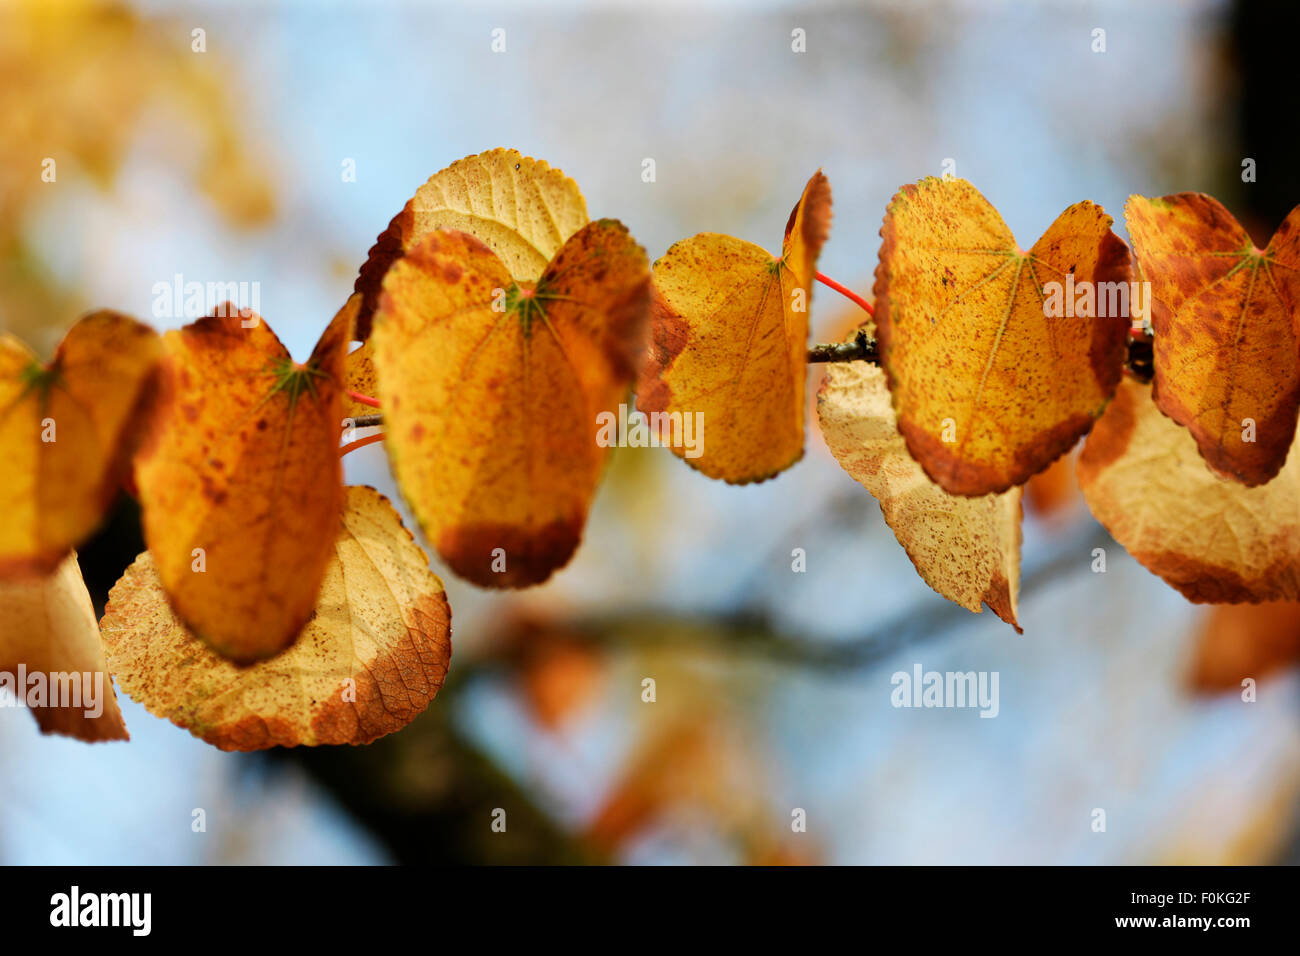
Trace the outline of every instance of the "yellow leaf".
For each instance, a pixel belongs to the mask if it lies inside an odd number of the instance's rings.
[[[539,583],[566,564],[577,547],[608,450],[600,441],[600,414],[613,414],[626,397],[648,302],[648,264],[644,253],[619,222],[599,219],[571,236],[535,285],[514,282],[501,258],[467,233],[438,230],[392,266],[387,276],[372,338],[389,455],[397,480],[430,541],[455,572],[484,587],[521,587]]]
[[[336,529],[343,494],[338,449],[342,416],[342,375],[352,325],[346,306],[325,331],[306,365],[297,365],[263,319],[233,308],[165,335],[167,384],[154,439],[137,457],[136,477],[142,505],[145,537],[173,607],[188,626],[221,653],[243,663],[273,655],[291,643],[312,611]]]
[[[1291,454],[1279,475],[1267,484],[1252,488],[1214,474],[1207,466],[1191,433],[1160,413],[1148,387],[1126,379],[1085,443],[1077,468],[1080,485],[1094,515],[1136,560],[1195,602],[1234,603],[1300,599],[1300,455]]]
[[[574,181],[545,162],[521,155],[517,150],[500,148],[461,159],[431,177],[380,235],[358,277],[354,290],[364,296],[356,327],[358,339],[368,339],[383,277],[393,262],[436,229],[458,230],[475,236],[500,257],[511,276],[519,282],[536,280],[569,237],[589,221],[585,200]]]
[[[808,312],[817,257],[830,229],[831,195],[827,178],[819,171],[810,179],[788,220],[781,258],[773,257],[759,246],[722,234],[704,233],[676,243],[654,264],[650,346],[637,382],[637,406],[642,412],[670,416],[658,419],[676,429],[680,439],[669,444],[674,453],[707,476],[738,484],[769,479],[801,459],[804,447]],[[694,452],[683,439],[686,415],[702,423],[704,435]],[[682,416],[682,427],[677,430],[675,416]]]
[[[878,500],[885,520],[927,584],[948,599],[976,613],[984,603],[1018,631],[1017,604],[1020,572],[1021,488],[979,497],[954,496],[930,480],[912,457],[898,431],[884,372],[870,363],[858,361],[828,365],[818,397],[818,418],[828,447],[844,469]]]
[[[92,604],[75,553],[67,555],[49,576],[0,583],[0,673],[12,675],[14,695],[26,703],[34,685],[31,675],[40,675],[46,689],[44,699],[31,711],[43,732],[61,734],[89,741],[128,740],[108,669]],[[20,664],[26,676],[26,688],[19,682]]]
[[[428,569],[428,560],[388,501],[370,487],[347,487],[347,504],[335,538],[314,613],[293,647],[272,659],[241,667],[219,656],[186,630],[170,609],[149,552],[142,553],[113,588],[101,626],[110,661],[124,691],[151,711],[223,750],[254,750],[277,746],[367,743],[403,727],[425,709],[443,683],[450,659],[450,611],[441,581]]]
[[[161,349],[158,337],[149,327],[118,313],[99,311],[82,318],[67,334],[49,365],[41,365],[27,346],[9,335],[0,335],[0,444],[7,456],[0,474],[0,577],[46,574],[60,565],[67,553],[96,531],[128,472],[132,443],[142,424],[143,399],[151,385]]]
[[[1201,193],[1183,193],[1154,200],[1132,195],[1126,206],[1126,219],[1138,262],[1153,291],[1154,398],[1161,411],[1190,430],[1204,459],[1217,471],[1249,486],[1263,484],[1278,474],[1292,444],[1300,408],[1300,230],[1300,207],[1292,211],[1264,250],[1257,249],[1246,232],[1219,202]]]
[[[373,362],[373,344],[369,340],[347,354],[345,364],[345,385],[346,389],[374,398],[377,392],[377,377]],[[344,395],[344,417],[353,418],[376,414],[377,408],[356,400],[350,396]]]
[[[344,390],[374,398],[377,391],[376,375],[373,364],[373,346],[367,340],[348,353],[345,359],[344,376]],[[356,400],[351,395],[343,394],[343,412],[345,419],[377,414],[376,407]],[[355,333],[355,322],[361,306],[362,296],[358,293],[353,293],[339,312],[351,323]]]
[[[900,190],[886,211],[874,291],[880,352],[906,446],[932,479],[952,493],[975,496],[1007,490],[1047,467],[1087,432],[1116,388],[1123,366],[1130,320],[1129,254],[1110,229],[1112,221],[1097,205],[1084,201],[1065,210],[1026,254],[994,208],[967,180],[929,178]]]

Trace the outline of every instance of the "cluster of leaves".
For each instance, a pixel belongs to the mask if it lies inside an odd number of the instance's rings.
[[[658,414],[663,441],[703,474],[737,484],[771,479],[804,454],[810,293],[831,221],[831,186],[817,171],[791,211],[779,256],[734,237],[705,233],[677,243],[654,265],[617,220],[590,220],[576,183],[547,164],[501,148],[453,163],[424,184],[376,241],[349,297],[305,363],[296,364],[261,317],[229,308],[162,336],[126,316],[101,311],[79,321],[46,365],[14,338],[0,339],[0,439],[12,465],[0,479],[0,502],[11,517],[0,533],[0,669],[114,671],[122,688],[150,709],[224,749],[369,741],[409,723],[441,687],[450,656],[450,610],[440,581],[392,506],[371,488],[343,486],[338,445],[358,416],[380,406],[392,471],[426,538],[453,572],[483,587],[520,588],[544,582],[574,555],[608,454],[597,424],[636,391],[640,410]],[[1215,201],[1195,194],[1129,202],[1132,255],[1101,208],[1087,201],[1068,208],[1028,252],[1021,250],[995,209],[966,181],[928,179],[900,191],[886,211],[872,319],[850,339],[879,338],[880,368],[863,360],[833,365],[818,392],[818,416],[831,452],[874,496],[923,578],[949,599],[1016,624],[1022,485],[1089,433],[1078,476],[1095,514],[1138,559],[1195,600],[1300,599],[1300,460],[1288,457],[1300,404],[1293,220],[1261,252]],[[1046,283],[1126,283],[1137,274],[1153,283],[1154,385],[1124,378],[1130,317],[1046,316]],[[122,576],[97,627],[73,552],[97,527],[123,483],[139,494],[147,549]],[[95,720],[51,709],[42,726],[94,739],[126,736],[116,704]],[[697,413],[709,423],[709,442],[689,457],[670,422]],[[1257,420],[1259,441],[1241,442],[1241,418]]]
[[[1296,382],[1300,290],[1294,231],[1300,211],[1291,213],[1265,250],[1258,249],[1226,209],[1207,195],[1187,193],[1154,199],[1132,196],[1125,210],[1133,251],[1111,233],[1111,219],[1090,202],[1069,207],[1027,253],[1021,250],[992,206],[964,181],[931,179],[902,189],[887,209],[875,286],[875,325],[884,369],[840,365],[829,370],[817,402],[826,440],[843,466],[880,498],[885,516],[928,584],[974,611],[983,603],[1015,625],[1022,485],[1088,434],[1076,467],[1080,486],[1094,515],[1135,558],[1195,602],[1300,600],[1300,460],[1291,455],[1300,403]],[[1124,373],[1131,314],[1047,316],[1045,283],[1069,278],[1079,288],[1139,280],[1151,283],[1151,300],[1141,336],[1155,343],[1152,381]]]

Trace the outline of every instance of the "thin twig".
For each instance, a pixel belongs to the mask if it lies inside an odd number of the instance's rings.
[[[866,333],[865,329],[859,329],[852,340],[843,343],[819,344],[811,346],[808,351],[807,358],[808,363],[823,363],[857,361],[867,361],[878,365],[878,356],[874,339]]]
[[[831,363],[864,361],[879,365],[880,360],[875,341],[862,329],[858,329],[853,339],[843,343],[814,344],[808,348],[807,363]],[[1126,362],[1126,368],[1135,378],[1144,383],[1150,382],[1153,374],[1153,347],[1150,337],[1129,339]]]

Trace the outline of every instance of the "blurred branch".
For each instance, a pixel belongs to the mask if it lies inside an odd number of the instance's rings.
[[[398,863],[499,865],[596,864],[608,862],[603,853],[566,831],[458,728],[452,703],[463,681],[450,681],[427,711],[405,729],[363,747],[298,748],[269,751],[270,759],[296,762],[331,792],[344,808],[385,845]],[[505,810],[506,832],[498,833],[491,829],[496,810]]]
[[[883,617],[869,625],[859,636],[845,641],[822,641],[799,638],[782,630],[767,613],[742,611],[723,615],[684,615],[656,607],[564,619],[559,623],[566,637],[589,646],[611,649],[680,647],[684,650],[723,651],[813,669],[854,669],[873,665],[906,647],[919,644],[981,620],[966,609],[937,597],[921,606]],[[1088,564],[1093,548],[1114,543],[1100,527],[1091,523],[1086,532],[1069,536],[1052,554],[1022,575],[1022,591],[1038,589]],[[512,642],[499,642],[500,649],[466,664],[460,675],[468,680],[476,671],[513,667],[515,651]]]

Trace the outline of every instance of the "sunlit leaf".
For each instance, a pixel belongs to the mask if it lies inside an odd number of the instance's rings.
[[[1021,488],[979,497],[954,496],[929,479],[910,454],[899,432],[883,370],[865,362],[829,364],[818,398],[818,417],[826,444],[844,469],[878,500],[883,516],[924,580],[941,595],[972,611],[981,612],[983,603],[1018,630],[1017,601],[1020,574]]]
[[[1026,254],[992,205],[965,180],[929,178],[899,190],[886,212],[874,291],[879,344],[903,438],[928,475],[951,493],[974,496],[1007,490],[1047,467],[1087,432],[1116,388],[1123,367],[1129,324],[1129,251],[1110,229],[1112,221],[1097,205],[1084,201],[1066,209]],[[1092,289],[1091,307],[1083,290]]]
[[[1193,601],[1227,603],[1300,599],[1300,456],[1291,455],[1274,481],[1252,488],[1215,474],[1207,467],[1190,432],[1163,415],[1150,396],[1150,387],[1126,379],[1085,443],[1077,468],[1080,485],[1092,513],[1133,557]]]
[[[92,604],[75,554],[68,554],[50,575],[16,581],[0,581],[0,674],[9,674],[13,683],[9,688],[20,703],[36,703],[31,712],[43,732],[61,734],[89,741],[128,739],[109,673]],[[45,688],[43,697],[33,697],[40,685]],[[0,688],[7,684],[0,675]],[[0,720],[7,711],[0,708]],[[18,682],[21,674],[27,685]]]
[[[441,581],[429,570],[427,558],[386,499],[369,487],[350,487],[313,614],[293,647],[271,659],[242,667],[218,655],[191,634],[172,613],[150,554],[142,553],[113,588],[101,626],[110,662],[125,693],[159,715],[224,750],[253,750],[276,746],[367,743],[405,726],[426,708],[443,683],[450,659],[450,611]]]
[[[1297,334],[1300,306],[1300,207],[1292,211],[1264,250],[1257,249],[1246,232],[1219,202],[1201,193],[1185,193],[1154,199],[1132,196],[1126,206],[1126,220],[1136,256],[1153,291],[1154,398],[1161,411],[1191,431],[1201,454],[1214,469],[1249,486],[1263,484],[1279,472],[1292,444],[1300,408],[1300,348]]]
[[[500,148],[464,158],[433,175],[416,193],[377,240],[359,274],[355,289],[364,296],[357,323],[357,338],[368,339],[383,279],[391,264],[437,228],[464,231],[479,239],[500,257],[511,276],[519,282],[536,280],[570,236],[589,221],[585,200],[574,181],[545,162],[521,155],[517,150]]]
[[[84,317],[67,333],[49,364],[41,364],[24,344],[11,336],[0,334],[0,444],[6,456],[0,478],[0,577],[30,574],[43,575],[58,567],[69,552],[97,529],[128,472],[131,446],[143,418],[142,400],[151,385],[161,349],[158,337],[150,328],[124,315],[102,310]]]
[[[831,226],[831,194],[827,178],[820,171],[811,178],[788,220],[781,257],[774,257],[759,246],[726,235],[703,233],[675,244],[654,264],[651,342],[637,383],[637,404],[640,411],[681,417],[681,426],[666,418],[679,440],[667,442],[675,453],[706,475],[735,483],[767,480],[801,459],[804,447],[808,312],[817,257]],[[684,438],[686,416],[701,423],[703,433],[694,450]]]
[[[218,652],[244,663],[272,655],[291,643],[312,611],[336,529],[343,496],[338,448],[342,416],[342,375],[352,324],[345,308],[327,328],[307,364],[297,365],[263,319],[231,309],[165,335],[167,383],[154,438],[137,458],[136,477],[142,503],[145,536],[163,584],[179,617]]]
[[[577,546],[608,450],[599,443],[602,411],[613,414],[626,397],[648,302],[648,264],[643,251],[617,221],[601,220],[586,225],[569,239],[536,283],[515,283],[502,259],[468,233],[438,230],[394,265],[388,272],[372,338],[389,455],[405,496],[439,554],[460,576],[487,587],[522,587],[543,581],[568,561]]]

